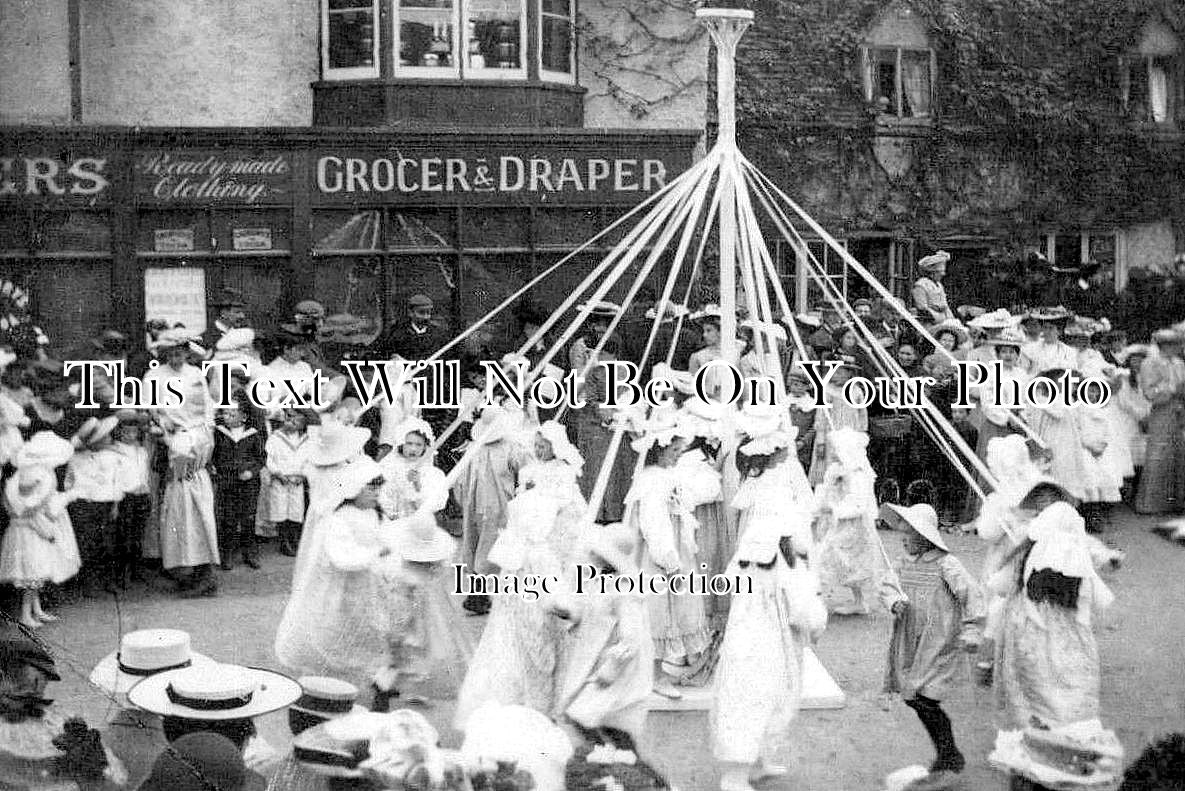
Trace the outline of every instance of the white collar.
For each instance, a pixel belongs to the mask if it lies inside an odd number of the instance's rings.
[[[217,430],[235,442],[239,442],[257,433],[257,429],[253,427],[241,426],[234,429],[229,429],[222,425],[217,425]]]

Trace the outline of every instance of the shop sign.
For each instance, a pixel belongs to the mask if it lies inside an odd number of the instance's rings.
[[[195,234],[192,228],[186,229],[159,229],[154,231],[154,251],[161,253],[193,252],[195,248]]]
[[[456,152],[446,151],[318,152],[311,160],[314,198],[329,202],[378,201],[403,204],[430,203],[525,202],[567,204],[635,203],[660,189],[689,164],[684,153],[607,150],[593,153],[547,152],[530,154],[510,151]]]
[[[271,205],[291,203],[291,157],[285,152],[205,151],[144,151],[135,158],[135,193],[141,203],[170,204]]]
[[[270,228],[233,228],[232,233],[233,250],[238,251],[269,251],[273,249],[272,240],[272,232]]]
[[[164,321],[170,326],[179,323],[196,335],[206,331],[206,321],[205,271],[201,268],[149,268],[144,270],[145,300],[145,319],[150,320],[159,319]]]
[[[110,159],[104,156],[89,156],[64,159],[56,156],[22,155],[0,152],[0,200],[58,200],[74,203],[98,203],[106,198],[110,184]]]

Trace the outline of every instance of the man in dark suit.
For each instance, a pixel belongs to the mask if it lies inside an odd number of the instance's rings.
[[[217,343],[226,332],[232,329],[248,326],[246,322],[245,304],[239,290],[230,287],[222,289],[218,297],[211,302],[211,306],[219,311],[219,318],[201,335],[201,346],[207,350],[207,354],[212,355]]]

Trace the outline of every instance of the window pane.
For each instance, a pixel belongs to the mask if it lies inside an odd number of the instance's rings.
[[[1071,235],[1057,235],[1055,241],[1055,266],[1062,267],[1078,266],[1081,262],[1081,237],[1077,234]]]
[[[452,314],[453,296],[455,288],[455,256],[407,256],[388,257],[386,281],[387,309],[387,319],[396,322],[404,320],[406,315],[406,302],[412,295],[421,293],[426,295],[434,301],[434,320],[450,332],[449,320]]]
[[[473,65],[473,55],[480,55],[485,68],[522,68],[522,54],[521,25],[522,7],[519,0],[470,0],[468,7],[468,17],[470,68],[481,68]]]
[[[536,212],[536,244],[541,245],[562,245],[570,248],[578,245],[593,237],[602,230],[600,215],[597,209],[541,209]],[[603,238],[597,241],[597,246],[603,246],[605,243]]]
[[[1149,61],[1148,78],[1149,108],[1151,120],[1160,123],[1169,120],[1170,70],[1169,65],[1171,61],[1166,58],[1154,58]]]
[[[382,259],[378,256],[361,256],[357,257],[326,257],[317,261],[315,272],[315,298],[325,306],[327,315],[346,314],[370,318],[381,314],[379,296],[382,292]]]
[[[542,28],[541,65],[544,70],[571,74],[572,63],[571,54],[572,43],[570,11],[568,0],[543,0],[541,22]]]
[[[418,67],[454,67],[456,11],[453,0],[400,0],[398,11],[399,15],[400,65]]]
[[[375,23],[372,4],[367,0],[330,0],[328,15],[328,48],[330,68],[361,68],[374,66],[374,45]]]
[[[211,237],[207,215],[203,212],[161,211],[143,212],[139,219],[138,250],[145,252],[201,252],[209,250]]]
[[[896,50],[874,50],[872,55],[873,59],[873,80],[874,100],[882,114],[897,115],[896,86]]]
[[[27,279],[35,306],[36,323],[46,332],[54,350],[65,350],[93,338],[98,330],[108,325],[112,297],[110,263],[103,259],[78,261],[41,260],[34,264]]]
[[[224,264],[221,269],[222,286],[238,289],[246,305],[244,310],[250,325],[259,332],[264,328],[275,327],[283,320],[288,320],[287,314],[281,312],[283,283],[290,271],[285,261],[278,262],[269,260],[266,265],[254,264]]]
[[[931,113],[931,78],[930,71],[931,61],[929,51],[903,51],[902,56],[902,67],[903,105],[905,117],[929,117]]]
[[[1115,236],[1111,234],[1092,234],[1089,238],[1089,250],[1090,258],[1105,268],[1114,266],[1116,261],[1116,253]]]
[[[433,210],[401,210],[391,212],[389,216],[389,247],[394,249],[405,248],[451,248],[455,246],[455,213],[450,210],[439,211]]]
[[[39,237],[37,248],[43,252],[88,252],[111,253],[111,232],[108,215],[89,212],[65,212],[42,214],[34,233]]]
[[[314,250],[327,251],[380,250],[381,232],[380,212],[376,210],[358,212],[346,211],[323,211],[313,212],[313,228]]]
[[[526,247],[528,243],[529,221],[529,214],[528,210],[498,209],[475,209],[462,211],[462,236],[465,248],[493,248]]]
[[[481,256],[468,255],[462,257],[462,275],[464,288],[462,293],[461,320],[466,326],[485,316],[505,299],[524,286],[532,277],[529,256],[522,254],[502,256],[485,255]],[[509,318],[512,312],[506,312],[497,319],[502,320]]]

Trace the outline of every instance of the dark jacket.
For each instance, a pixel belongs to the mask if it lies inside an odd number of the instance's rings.
[[[235,481],[242,472],[251,471],[256,479],[265,462],[264,443],[264,435],[255,428],[247,428],[245,436],[235,442],[224,427],[218,425],[214,434],[214,446],[212,462],[216,475],[221,481]]]

